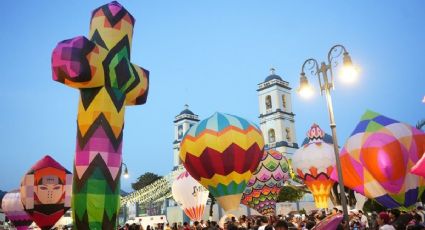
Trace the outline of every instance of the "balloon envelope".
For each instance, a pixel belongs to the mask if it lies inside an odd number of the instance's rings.
[[[184,171],[175,179],[172,185],[172,192],[174,200],[177,202],[189,218],[193,221],[199,221],[202,219],[206,203],[208,199],[209,192],[200,184],[186,171]]]
[[[263,155],[260,163],[253,175],[249,181],[242,197],[241,202],[246,205],[255,209],[263,215],[274,215],[275,213],[277,198],[280,190],[284,185],[284,184],[290,177],[289,163],[286,158],[279,152],[275,150],[268,150],[263,152]]]
[[[301,178],[312,193],[315,201],[315,205],[319,208],[328,208],[328,198],[330,194],[330,191],[334,183],[330,178],[335,162],[335,157],[333,144],[325,140],[327,136],[317,124],[313,124],[309,131],[307,133],[307,137],[308,141],[304,141],[305,144],[295,152],[292,158],[292,165],[295,172],[299,178]]]
[[[33,221],[31,217],[24,209],[21,199],[19,190],[13,190],[15,191],[8,192],[3,198],[2,203],[2,207],[1,207],[5,214],[13,224],[18,230],[28,229],[28,227]]]
[[[338,225],[342,222],[343,218],[343,215],[339,214],[334,214],[336,215],[332,215],[328,216],[318,223],[313,229],[314,230],[328,230],[337,229]]]
[[[22,179],[20,193],[22,202],[25,210],[33,219],[36,224],[42,229],[49,229],[55,225],[55,224],[70,207],[70,202],[72,179],[72,174],[52,158],[47,155],[37,162],[27,173]]]
[[[345,144],[340,154],[344,185],[360,193],[369,198],[375,199],[387,208],[394,208],[402,206],[407,207],[415,204],[418,198],[424,190],[425,182],[424,178],[411,174],[410,169],[416,164],[423,154],[423,141],[424,133],[409,125],[392,119],[377,113],[367,110]],[[338,181],[337,172],[333,171],[331,178]]]
[[[247,183],[259,164],[264,146],[264,142],[262,134],[258,127],[254,124],[242,118],[228,114],[216,113],[210,117],[191,127],[186,134],[181,143],[180,157],[185,167],[192,177],[198,181],[211,192],[222,208],[226,211],[239,208],[240,200]]]

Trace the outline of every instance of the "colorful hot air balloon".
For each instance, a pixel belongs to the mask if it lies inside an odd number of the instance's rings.
[[[242,197],[241,202],[246,205],[253,208],[263,215],[275,215],[276,207],[276,201],[279,193],[284,184],[290,177],[290,172],[288,160],[280,152],[271,149],[263,152],[263,155],[260,163],[247,185]]]
[[[42,229],[49,229],[55,225],[55,224],[71,206],[71,196],[72,174],[52,158],[50,156],[46,155],[34,165],[31,168],[22,179],[20,192],[23,205],[25,210],[32,218],[37,225]]]
[[[410,173],[410,169],[423,156],[424,133],[409,125],[368,110],[365,113],[344,146],[340,154],[344,185],[360,193],[369,198],[373,198],[387,208],[408,207],[415,204],[425,187],[425,178],[419,177]],[[335,181],[339,180],[335,169],[331,176]]]
[[[33,221],[31,217],[24,209],[21,199],[19,190],[13,190],[13,191],[6,193],[6,194],[3,198],[2,203],[2,207],[1,207],[5,214],[13,224],[18,230],[23,230],[28,229],[28,227]]]
[[[210,117],[191,127],[186,134],[181,143],[180,157],[185,167],[192,177],[209,190],[216,199],[222,208],[226,211],[238,209],[242,194],[248,181],[257,167],[261,159],[264,146],[264,142],[262,134],[259,128],[254,124],[246,120],[239,117],[227,114],[215,113]]]
[[[208,199],[209,192],[200,184],[186,171],[183,171],[174,181],[172,185],[172,192],[174,200],[177,202],[189,218],[193,221],[199,221],[202,219],[206,203]]]
[[[330,195],[330,191],[334,183],[330,178],[335,162],[335,157],[333,145],[329,140],[330,139],[317,124],[313,124],[307,134],[307,139],[302,147],[295,152],[292,158],[292,165],[295,172],[298,177],[301,178],[312,193],[315,201],[315,205],[319,208],[328,208],[328,199]]]

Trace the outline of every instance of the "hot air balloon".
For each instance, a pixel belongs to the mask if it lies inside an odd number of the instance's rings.
[[[19,190],[13,190],[13,191],[6,193],[7,194],[3,197],[2,204],[2,208],[5,214],[17,229],[20,230],[28,229],[28,227],[33,221],[31,217],[24,209],[21,199]]]
[[[373,198],[387,208],[408,207],[415,204],[425,187],[425,181],[423,177],[419,177],[410,173],[410,170],[423,155],[424,133],[409,125],[387,117],[369,110],[364,114],[351,135],[348,139],[343,148],[340,155],[344,185],[360,193],[369,198]],[[331,176],[335,181],[339,180],[335,169]]]
[[[55,225],[55,224],[71,206],[71,196],[72,174],[52,158],[50,156],[46,155],[34,165],[31,168],[22,179],[20,193],[22,202],[25,210],[32,218],[37,225],[42,229],[49,229]]]
[[[174,200],[177,202],[189,218],[193,221],[200,221],[203,215],[206,203],[208,199],[209,192],[200,184],[186,171],[177,176],[172,185],[172,192]]]
[[[276,209],[276,201],[281,188],[283,187],[285,182],[290,178],[290,172],[288,160],[278,151],[270,149],[264,152],[260,163],[253,175],[249,181],[241,199],[241,203],[253,208],[263,215],[275,215]]]
[[[262,134],[259,128],[254,124],[242,118],[232,115],[219,113],[215,113],[210,117],[191,127],[186,134],[181,142],[180,157],[186,169],[192,177],[209,190],[216,199],[221,207],[226,211],[238,209],[242,195],[247,183],[256,169],[261,159],[264,146],[264,142]]]
[[[324,133],[322,129],[317,124],[313,124],[307,133],[307,137],[303,144],[303,146],[295,152],[292,158],[292,166],[297,176],[302,179],[313,195],[315,201],[315,205],[319,208],[328,208],[328,199],[330,195],[330,191],[334,183],[335,182],[329,178],[335,164],[335,157],[333,145],[329,140],[330,136]]]

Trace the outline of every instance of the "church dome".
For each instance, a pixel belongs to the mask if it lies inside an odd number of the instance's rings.
[[[181,112],[180,113],[179,115],[187,114],[190,115],[195,115],[192,111],[188,109],[188,105],[185,105],[185,109]]]
[[[270,81],[275,79],[283,81],[282,80],[282,79],[279,75],[275,74],[275,70],[276,69],[272,68],[270,70],[270,75],[266,77],[265,81],[264,82]]]

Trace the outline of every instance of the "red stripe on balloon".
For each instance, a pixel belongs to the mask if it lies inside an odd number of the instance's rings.
[[[227,175],[233,172],[236,172],[240,174],[244,173],[248,171],[254,172],[256,169],[262,157],[262,151],[256,142],[249,148],[245,150],[233,143],[221,153],[211,148],[206,147],[199,158],[189,153],[186,154],[186,158],[184,164],[185,167],[194,179],[199,180],[203,178],[211,179],[215,174],[223,175]]]

